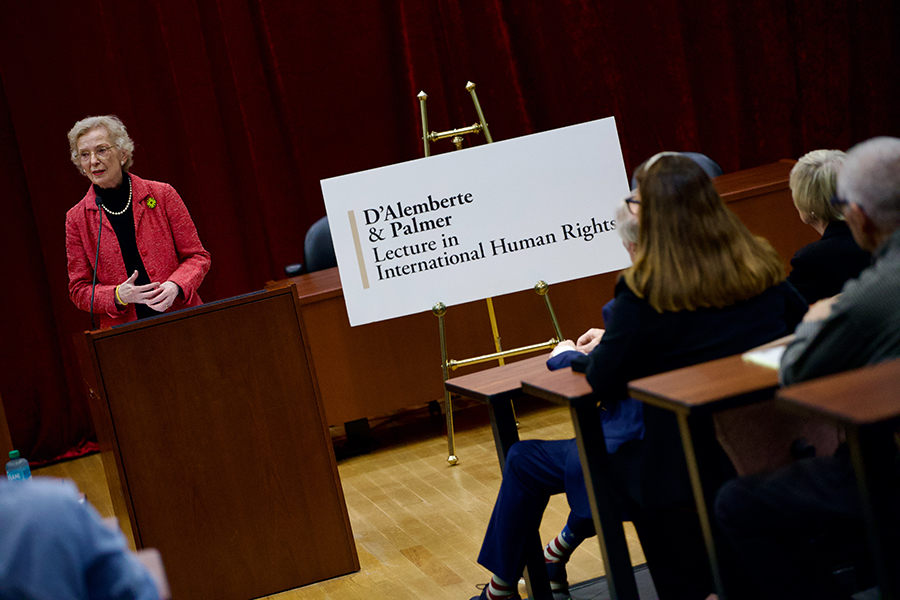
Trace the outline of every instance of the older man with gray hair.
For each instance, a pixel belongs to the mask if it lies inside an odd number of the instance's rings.
[[[873,253],[873,264],[856,279],[847,282],[839,295],[812,305],[782,359],[780,375],[783,384],[791,384],[900,357],[900,138],[878,137],[852,147],[838,177],[838,193],[833,202],[842,213],[860,247]],[[849,596],[830,581],[821,565],[815,564],[807,542],[828,532],[859,536],[864,524],[854,474],[847,449],[843,446],[832,456],[805,459],[774,473],[737,479],[724,486],[717,497],[716,512],[719,524],[749,573],[743,588],[755,587],[758,598],[845,598]]]

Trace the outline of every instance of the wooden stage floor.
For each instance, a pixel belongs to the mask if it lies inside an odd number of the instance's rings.
[[[479,593],[475,585],[489,581],[489,573],[475,562],[501,479],[486,408],[479,405],[468,405],[455,412],[459,464],[451,467],[446,463],[447,449],[442,417],[429,417],[427,410],[408,411],[372,425],[377,447],[368,454],[338,461],[339,469],[361,565],[359,572],[269,596],[267,600],[417,600],[465,600]],[[112,516],[111,503],[99,455],[94,455],[36,470],[36,474],[73,478],[103,516]],[[537,402],[517,402],[521,439],[560,439],[574,436],[568,410]],[[575,552],[568,566],[570,584],[604,575],[596,538],[590,538]],[[548,541],[563,528],[568,510],[564,495],[552,498],[541,528],[542,541]],[[633,528],[628,523],[626,531],[634,565],[645,561]],[[328,540],[297,539],[298,544],[329,544]]]

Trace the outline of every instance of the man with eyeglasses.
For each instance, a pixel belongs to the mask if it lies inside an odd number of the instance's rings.
[[[856,278],[847,282],[839,295],[813,304],[796,331],[796,336],[783,355],[780,374],[782,383],[787,385],[900,357],[900,139],[879,137],[852,147],[838,176],[836,197],[831,201],[841,211],[860,248],[873,252],[873,264]],[[805,459],[774,473],[737,479],[724,486],[717,497],[716,514],[720,525],[752,578],[760,587],[758,598],[847,598],[849,593],[841,591],[810,558],[809,541],[823,535],[847,534],[852,538],[864,529],[855,477],[847,449],[843,446],[832,456]]]

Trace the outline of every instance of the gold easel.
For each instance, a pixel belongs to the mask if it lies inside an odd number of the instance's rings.
[[[459,360],[448,359],[444,320],[448,308],[440,301],[432,307],[432,312],[438,317],[442,360],[443,381],[449,379],[449,372],[460,367],[496,360],[503,366],[505,358],[552,348],[564,339],[559,326],[548,295],[549,287],[545,281],[538,281],[534,288],[536,293],[544,298],[556,336],[545,342],[504,351],[502,348],[491,297],[485,299],[487,306],[496,351],[490,354]],[[443,139],[451,138],[457,150],[462,149],[463,135],[483,133],[488,144],[493,142],[472,82],[467,82],[466,89],[470,94],[478,116],[479,122],[470,126],[441,132],[429,132],[426,106],[427,94],[423,91],[418,94],[421,113],[425,157],[431,156],[430,143]],[[445,387],[444,392],[448,442],[448,464],[453,465],[458,463],[455,444],[452,403],[450,394]]]

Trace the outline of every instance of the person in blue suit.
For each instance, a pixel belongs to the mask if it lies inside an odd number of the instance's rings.
[[[159,600],[160,594],[150,573],[127,547],[125,539],[121,532],[106,525],[93,507],[85,502],[73,484],[66,481],[37,477],[23,483],[0,480],[0,598],[12,600]]]

